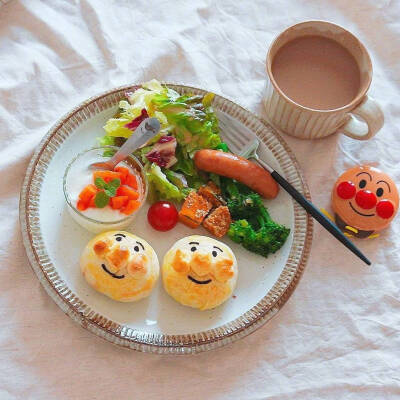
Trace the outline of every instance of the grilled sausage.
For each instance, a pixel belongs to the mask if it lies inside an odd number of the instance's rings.
[[[265,198],[275,198],[279,191],[279,186],[273,178],[270,173],[255,163],[251,162],[244,158],[231,153],[227,153],[217,150],[203,149],[196,152],[194,158],[195,165],[198,169],[213,173],[234,179],[246,185]]]

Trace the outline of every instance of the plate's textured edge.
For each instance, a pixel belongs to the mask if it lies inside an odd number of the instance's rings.
[[[41,237],[39,215],[39,200],[41,184],[49,161],[62,143],[77,126],[99,112],[116,105],[126,91],[134,89],[135,85],[128,85],[111,90],[85,101],[59,120],[42,140],[32,158],[27,170],[20,197],[20,222],[24,243],[31,266],[47,292],[65,313],[85,328],[99,336],[117,345],[141,351],[163,354],[189,354],[209,350],[225,345],[249,334],[261,326],[275,315],[293,292],[304,270],[309,255],[312,239],[312,219],[297,203],[293,202],[295,216],[293,242],[287,262],[278,280],[264,298],[250,310],[237,319],[217,328],[195,334],[179,335],[171,335],[153,334],[137,331],[109,320],[92,310],[72,292],[60,278],[47,253]],[[256,133],[277,159],[288,181],[310,199],[309,191],[296,160],[289,148],[279,135],[265,122],[244,108],[221,96],[215,95],[214,106],[236,118]],[[206,93],[202,89],[165,83],[180,92]]]

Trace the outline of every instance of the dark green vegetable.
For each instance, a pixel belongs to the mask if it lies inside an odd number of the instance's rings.
[[[260,196],[245,186],[232,180],[224,178],[222,182],[223,193],[228,200],[227,205],[234,221],[231,225],[228,234],[230,238],[250,251],[261,255],[267,257],[270,253],[274,253],[282,247],[288,237],[290,230],[284,226],[279,224],[272,220]]]
[[[220,150],[222,150],[224,152],[230,152],[230,151],[226,143],[222,142],[221,143],[217,145],[215,149]]]

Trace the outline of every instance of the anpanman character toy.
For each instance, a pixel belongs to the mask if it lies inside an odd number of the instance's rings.
[[[334,186],[332,193],[332,206],[334,213],[335,222],[340,229],[344,232],[346,236],[361,238],[371,238],[379,236],[378,232],[387,227],[396,215],[399,205],[399,196],[398,191],[394,182],[387,174],[371,166],[364,165],[354,167],[346,171],[339,177]]]

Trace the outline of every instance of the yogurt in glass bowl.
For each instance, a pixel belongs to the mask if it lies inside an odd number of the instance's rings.
[[[127,215],[119,209],[115,209],[111,207],[111,202],[103,208],[89,207],[83,210],[78,210],[78,203],[82,190],[89,185],[94,185],[93,170],[89,169],[89,165],[96,162],[103,162],[108,160],[110,156],[104,156],[104,152],[115,151],[119,148],[112,146],[108,146],[90,149],[77,155],[69,164],[66,169],[63,180],[63,188],[68,210],[73,219],[80,225],[86,229],[94,233],[99,233],[111,230],[122,230],[131,224],[142,207],[146,200],[148,189],[148,184],[145,172],[142,165],[137,158],[131,155],[126,159],[118,164],[117,167],[125,167],[136,178],[137,186],[135,190],[138,196],[136,201],[141,203],[131,214]],[[124,186],[121,181],[121,186]]]

